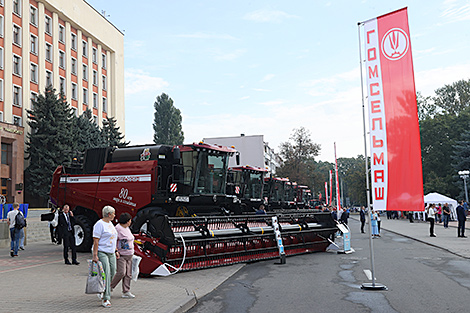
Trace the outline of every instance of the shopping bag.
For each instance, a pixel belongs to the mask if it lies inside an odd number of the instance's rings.
[[[95,262],[91,261],[93,260],[88,260],[88,267],[89,271],[87,279],[85,294],[94,294],[103,293],[105,290],[105,280],[106,278],[101,261]]]
[[[137,281],[139,273],[139,266],[142,259],[140,256],[133,255],[132,258],[132,279],[133,281]]]

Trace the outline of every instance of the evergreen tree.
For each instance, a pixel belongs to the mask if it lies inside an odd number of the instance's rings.
[[[92,148],[103,147],[107,146],[106,142],[102,135],[101,131],[98,125],[94,122],[92,113],[90,109],[86,109],[78,118],[73,118],[73,133],[74,143],[73,150],[83,152],[87,149]]]
[[[113,117],[107,117],[107,118],[103,120],[102,136],[103,136],[106,145],[112,147],[116,146],[119,147],[125,147],[130,144],[128,143],[130,142],[123,141],[124,139],[124,135],[119,131],[120,127],[116,125],[116,119]]]
[[[180,110],[175,107],[171,98],[166,93],[162,93],[154,104],[155,109],[153,129],[154,127],[154,143],[159,144],[178,145],[183,144],[184,138],[184,134],[182,130],[182,118]]]
[[[454,174],[454,178],[456,178],[456,185],[459,186],[461,192],[460,192],[459,196],[461,199],[465,199],[464,190],[463,180],[459,177],[457,175],[458,172],[464,170],[470,170],[470,130],[466,130],[461,134],[460,141],[457,141],[455,145],[453,145],[454,152],[452,157],[453,161],[454,161],[452,165],[455,170]]]
[[[25,172],[25,186],[26,196],[35,199],[42,199],[41,203],[46,204],[48,197],[52,175],[57,166],[67,160],[67,156],[64,151],[70,150],[72,142],[72,124],[73,112],[67,103],[64,97],[56,93],[55,89],[50,86],[47,86],[44,95],[40,94],[33,102],[33,110],[27,110],[28,114],[28,124],[32,130],[27,134],[26,149],[26,159],[30,159],[30,163]]]

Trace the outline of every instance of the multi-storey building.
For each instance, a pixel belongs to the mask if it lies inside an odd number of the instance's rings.
[[[0,0],[0,136],[2,157],[1,180],[1,193],[7,197],[7,201],[22,201],[24,138],[28,130],[26,109],[32,109],[32,100],[40,93],[44,93],[46,86],[51,85],[57,90],[63,92],[77,116],[88,108],[92,111],[96,123],[102,126],[102,120],[108,116],[116,118],[119,127],[124,133],[124,57],[123,34],[102,15],[83,0]]]
[[[274,174],[281,163],[281,159],[274,151],[274,149],[270,148],[268,143],[263,141],[264,135],[256,135],[246,136],[242,133],[240,136],[228,137],[222,137],[204,138],[203,141],[212,144],[227,146],[232,146],[240,152],[240,165],[246,165],[255,166],[267,169],[270,174]],[[229,161],[229,166],[237,166],[236,160],[233,156]]]

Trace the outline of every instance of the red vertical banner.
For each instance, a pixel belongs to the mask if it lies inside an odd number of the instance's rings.
[[[330,193],[329,204],[332,205],[332,193],[333,195],[332,186],[332,170],[330,170],[329,173],[329,179],[330,189]]]
[[[328,193],[328,185],[326,181],[325,184],[325,200],[327,205],[329,204]]]
[[[337,209],[341,209],[340,193],[339,182],[338,169],[336,153],[336,143],[334,143],[335,164],[335,168],[336,184]]]
[[[381,210],[420,211],[424,210],[421,151],[415,87],[410,37],[408,23],[407,8],[402,9],[364,22],[365,57],[369,115],[372,193],[374,209]]]

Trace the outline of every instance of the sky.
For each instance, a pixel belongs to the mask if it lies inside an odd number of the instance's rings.
[[[124,33],[125,57],[125,136],[133,144],[152,144],[153,140],[154,103],[158,95],[166,92],[173,100],[175,106],[182,111],[182,124],[186,143],[199,142],[202,138],[247,135],[264,135],[264,141],[278,152],[280,143],[288,141],[294,130],[302,126],[310,131],[312,141],[321,145],[321,151],[316,160],[334,162],[334,141],[338,157],[355,157],[364,153],[361,83],[359,54],[358,23],[407,6],[408,12],[416,87],[424,96],[433,96],[436,89],[459,80],[470,79],[470,0],[414,1],[324,1],[302,0],[291,1],[265,0],[254,1],[186,0],[175,1],[141,0],[137,2],[120,0],[86,0],[99,12],[105,11],[106,18]]]

